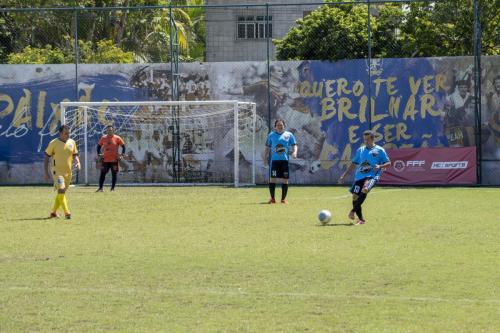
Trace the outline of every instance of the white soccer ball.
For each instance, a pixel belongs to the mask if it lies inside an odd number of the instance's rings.
[[[325,225],[326,224],[331,220],[331,212],[327,210],[321,210],[318,215],[318,218],[321,224]]]
[[[321,167],[321,162],[318,160],[314,161],[313,161],[309,168],[309,173],[313,174],[319,171]]]

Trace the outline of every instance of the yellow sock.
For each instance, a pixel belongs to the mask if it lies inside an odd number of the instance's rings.
[[[61,202],[65,214],[69,214],[70,213],[67,201],[65,194],[61,194],[62,197]]]
[[[62,203],[61,200],[60,194],[58,193],[55,198],[54,204],[52,212],[57,212],[57,211]]]

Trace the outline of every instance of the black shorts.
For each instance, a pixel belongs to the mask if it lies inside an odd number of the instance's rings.
[[[289,179],[289,164],[287,160],[276,160],[271,162],[270,177],[273,178],[278,178]]]
[[[102,162],[101,167],[101,171],[107,173],[111,168],[112,172],[118,172],[119,168],[119,166],[118,162]]]
[[[363,188],[365,188],[369,191],[374,187],[377,182],[376,178],[371,177],[368,177],[355,181],[351,187],[350,192],[353,194],[359,195],[361,192]]]

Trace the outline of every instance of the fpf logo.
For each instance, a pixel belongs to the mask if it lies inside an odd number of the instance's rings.
[[[400,160],[396,160],[393,165],[394,169],[398,172],[402,172],[404,170],[405,166],[404,161]]]
[[[402,172],[403,170],[407,168],[420,169],[425,165],[425,160],[409,160],[405,162],[406,161],[400,160],[396,160],[393,165],[394,165],[394,169],[398,172]]]

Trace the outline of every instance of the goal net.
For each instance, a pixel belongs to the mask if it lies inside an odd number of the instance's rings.
[[[144,102],[61,102],[61,122],[70,126],[72,138],[76,141],[82,166],[80,172],[74,172],[74,182],[78,184],[97,184],[101,166],[96,162],[98,141],[103,135],[107,126],[112,125],[116,134],[124,139],[126,151],[119,163],[119,182],[123,184],[166,185],[172,184],[183,185],[224,184],[238,186],[255,184],[255,130],[256,110],[255,103],[232,101],[158,101]]]

